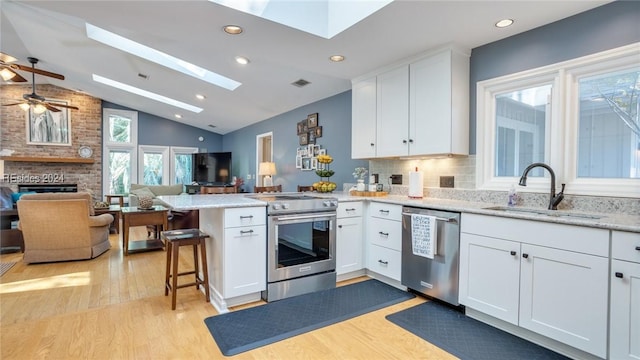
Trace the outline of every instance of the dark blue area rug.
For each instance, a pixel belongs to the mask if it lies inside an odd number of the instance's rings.
[[[413,298],[415,295],[392,287],[376,280],[368,280],[357,283],[289,298],[259,306],[206,318],[205,323],[221,351],[224,355],[229,356],[250,350],[370,312]]]
[[[468,317],[462,313],[434,301],[430,301],[385,317],[386,319],[438,347],[463,360],[512,360],[521,359],[531,360],[554,359],[569,359],[569,358],[479,321]]]

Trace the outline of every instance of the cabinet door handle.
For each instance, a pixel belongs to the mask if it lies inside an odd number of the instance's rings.
[[[370,143],[371,148],[372,147],[376,145],[374,143]]]
[[[636,246],[635,249],[635,250],[640,251],[640,246]]]
[[[409,139],[409,143],[413,143],[413,139]]]
[[[389,214],[389,210],[379,210],[379,212],[385,214]]]
[[[403,144],[407,144],[407,140],[405,140],[407,139],[403,140]]]
[[[522,255],[523,258],[527,259],[529,256],[528,254],[524,253]]]
[[[350,209],[345,209],[345,211],[349,212],[357,210],[354,208],[348,208]]]
[[[388,237],[389,235],[389,233],[384,233],[386,232],[379,231],[379,234],[383,236]]]
[[[618,278],[623,278],[623,273],[619,272],[615,272],[615,276]]]
[[[516,256],[517,252],[516,254],[516,251],[510,251],[510,255],[515,256]]]
[[[342,225],[338,225],[338,228],[342,228],[343,226]]]
[[[378,262],[383,265],[388,265],[388,261],[384,261],[379,259]]]
[[[245,234],[249,233],[250,234],[254,232],[253,230],[248,230],[244,231],[246,230],[242,230],[241,229],[240,234]]]
[[[240,216],[240,219],[252,219],[253,217],[253,215],[248,215],[250,216]]]

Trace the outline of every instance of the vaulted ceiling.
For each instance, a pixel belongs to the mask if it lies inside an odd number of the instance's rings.
[[[385,65],[447,43],[454,43],[470,49],[535,28],[602,5],[611,1],[436,1],[396,0],[342,32],[329,39],[315,35],[203,0],[181,1],[19,1],[3,0],[0,4],[0,51],[18,58],[19,63],[28,65],[27,57],[40,58],[39,68],[66,75],[65,81],[36,76],[36,83],[47,83],[78,91],[121,105],[218,133],[224,134],[350,89],[350,80]],[[87,38],[86,22],[240,82],[240,86],[230,91]],[[203,108],[200,113],[191,112],[92,81],[92,73]],[[229,24],[241,25],[245,31],[239,35],[227,35],[221,28]],[[500,29],[493,25],[503,17],[516,20],[511,27]],[[340,53],[347,59],[337,63],[329,61],[329,56]],[[243,67],[233,59],[237,56],[247,57],[251,62]],[[301,79],[311,82],[303,88],[291,84]],[[205,95],[205,100],[196,100],[196,94]]]

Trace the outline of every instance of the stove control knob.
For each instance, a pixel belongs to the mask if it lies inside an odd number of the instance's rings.
[[[290,206],[289,203],[283,203],[282,206],[282,208],[286,210],[287,208],[288,210]]]
[[[274,203],[273,205],[272,203],[272,208],[275,210],[279,210],[281,206],[280,205],[279,203]]]
[[[330,207],[337,206],[337,201],[336,201],[326,200],[328,201],[324,201],[323,204],[326,207]]]

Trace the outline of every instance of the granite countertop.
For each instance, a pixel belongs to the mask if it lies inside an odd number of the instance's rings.
[[[399,205],[478,214],[510,218],[548,222],[624,231],[636,232],[640,233],[640,216],[635,215],[598,213],[580,211],[562,210],[551,211],[544,209],[537,209],[518,207],[513,208],[508,211],[488,209],[492,207],[507,208],[498,204],[434,198],[411,199],[404,195],[389,195],[382,197],[374,197],[352,196],[347,193],[336,192],[332,193],[313,193],[313,196],[331,197],[337,198],[339,202],[360,201],[374,201]],[[170,205],[175,210],[189,210],[209,208],[222,208],[266,206],[267,202],[247,197],[255,194],[227,194],[205,195],[184,195],[160,196],[158,198]]]
[[[172,209],[179,210],[190,210],[210,208],[229,208],[244,207],[265,206],[268,204],[264,201],[250,198],[244,195],[236,194],[197,194],[193,195],[184,194],[180,195],[157,196],[157,198],[170,205]]]
[[[333,193],[329,195],[337,198],[341,202],[366,200],[401,205],[477,214],[556,223],[624,231],[636,232],[640,233],[640,216],[635,215],[598,213],[581,211],[536,209],[519,207],[515,207],[509,211],[488,209],[493,207],[508,208],[502,204],[431,198],[411,199],[404,195],[390,195],[382,197],[371,197],[353,196],[343,193]]]

